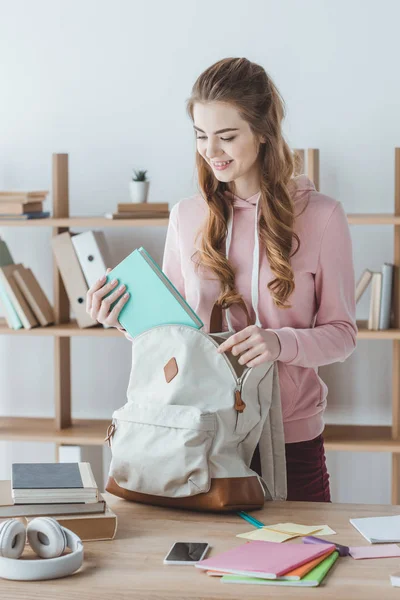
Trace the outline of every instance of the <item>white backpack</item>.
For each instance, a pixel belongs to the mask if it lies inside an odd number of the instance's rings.
[[[233,334],[228,310],[226,314],[230,331],[221,332],[222,310],[215,304],[212,314],[209,334],[191,327],[174,324],[163,325],[147,330],[132,340],[132,367],[125,405],[114,412],[106,439],[110,443],[112,458],[106,491],[129,500],[172,507],[219,511],[248,510],[262,507],[265,500],[284,500],[286,496],[286,471],[284,438],[277,365],[271,361],[252,368],[240,365],[231,352],[218,354],[218,345]],[[253,265],[252,299],[258,324],[258,242]],[[258,443],[262,477],[249,467]],[[227,249],[230,243],[231,227],[228,231]]]

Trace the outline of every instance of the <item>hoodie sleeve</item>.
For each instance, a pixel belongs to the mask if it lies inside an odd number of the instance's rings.
[[[355,350],[357,331],[355,316],[355,285],[351,238],[347,218],[341,203],[338,202],[327,222],[322,238],[319,257],[315,277],[315,292],[317,304],[317,311],[314,328],[301,329],[287,327],[272,329],[280,340],[281,350],[278,360],[287,364],[303,367],[317,367],[337,362],[342,362]]]

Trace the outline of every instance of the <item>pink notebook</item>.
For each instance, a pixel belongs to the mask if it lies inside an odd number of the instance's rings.
[[[200,561],[195,564],[197,568],[216,571],[220,570],[228,573],[273,579],[277,578],[309,561],[326,553],[330,548],[334,548],[334,544],[316,544],[280,543],[261,541],[252,541],[210,558]]]

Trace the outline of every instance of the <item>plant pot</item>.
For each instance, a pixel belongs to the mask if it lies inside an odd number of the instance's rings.
[[[134,203],[143,203],[147,202],[148,193],[149,189],[150,181],[130,181],[130,191],[131,201]]]

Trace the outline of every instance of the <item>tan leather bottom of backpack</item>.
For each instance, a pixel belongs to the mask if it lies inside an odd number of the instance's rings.
[[[188,509],[202,511],[226,512],[242,510],[253,510],[262,508],[264,505],[264,494],[257,476],[251,476],[253,477],[212,479],[210,489],[207,493],[202,493],[192,496],[180,498],[172,498],[145,494],[125,489],[119,486],[113,478],[109,477],[105,488],[107,492],[130,501],[167,507]]]

